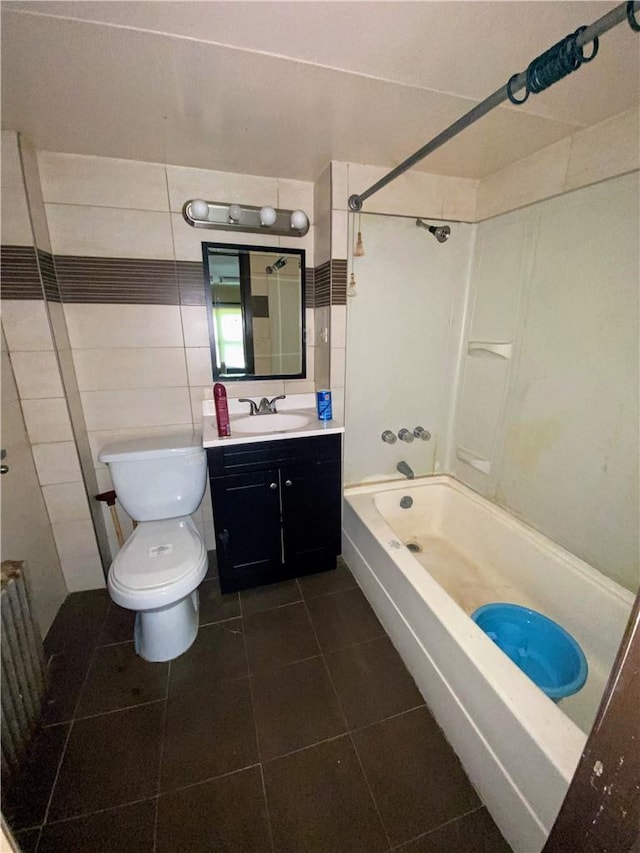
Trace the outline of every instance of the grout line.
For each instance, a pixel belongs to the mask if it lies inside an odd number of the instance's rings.
[[[249,659],[243,615],[243,611],[241,595],[238,592],[238,596],[240,611],[240,617],[242,620],[242,634],[245,657],[249,674],[249,688],[252,718],[254,727],[254,733],[260,773],[263,798],[266,816],[270,848],[273,853],[274,849],[274,843],[264,777],[263,767],[255,709],[255,704],[251,674],[249,671]]]
[[[72,721],[69,725],[69,730],[66,737],[64,746],[62,750],[54,780],[51,789],[45,812],[42,821],[43,826],[47,823],[54,793],[57,785],[61,769],[74,725],[76,721]]]
[[[174,788],[170,788],[157,795],[158,797],[171,795],[196,787],[226,778],[251,769],[260,767],[259,763],[253,763],[225,773],[209,777]]]
[[[40,843],[42,836],[43,826],[31,827],[31,829],[38,829],[38,835],[34,849],[34,853],[37,853]],[[17,830],[13,834],[15,839],[15,835],[24,830]]]
[[[391,840],[384,823],[376,801],[372,791],[353,738],[346,715],[343,708],[338,692],[332,678],[325,655],[319,642],[313,621],[310,614],[305,599],[305,609],[317,642],[321,649],[321,656],[323,664],[336,699],[336,701],[346,727],[346,736],[348,736],[359,766],[361,773],[381,826],[387,842],[387,849],[391,848]]]
[[[267,676],[280,671],[288,667],[314,660],[322,656],[321,652],[318,653],[305,658],[280,664],[271,668],[257,671],[258,672],[249,672],[249,677],[252,678]]]
[[[348,736],[349,732],[346,730],[337,735],[317,741],[313,743],[294,749],[263,762],[266,764],[270,764],[293,755],[309,750],[323,744],[338,740]]]
[[[79,813],[52,821],[46,824],[46,826],[56,826],[62,824],[68,823],[75,820],[81,819],[127,807],[157,799],[157,795],[116,804],[93,811]],[[41,827],[44,831],[45,826]]]
[[[75,715],[80,703],[82,695],[86,687],[97,647],[94,647],[90,657],[88,666],[74,706],[67,736],[58,764],[57,770],[55,776],[51,789],[42,823],[44,825],[47,823],[50,810],[60,773],[67,749],[76,720]],[[107,606],[101,628],[101,632],[106,622],[109,607]]]
[[[80,716],[74,716],[72,722],[76,722],[83,721],[121,712],[144,707],[166,701],[161,697],[158,698],[122,707],[98,712],[91,714]]]
[[[171,674],[171,666],[172,662],[170,659],[168,663],[166,680],[163,712],[160,730],[160,743],[156,787],[154,826],[153,839],[153,853],[155,853],[157,845],[157,834],[160,788],[162,767],[164,752],[164,748],[168,707],[169,689]]]
[[[423,708],[428,711],[425,701],[419,704],[382,718],[379,720],[374,721],[361,726],[356,726],[348,730],[351,732],[359,732],[384,722],[396,719],[410,713]]]
[[[401,851],[403,847],[410,844],[415,841],[420,840],[427,837],[433,833],[458,821],[482,809],[487,808],[482,804],[439,825],[425,832],[404,841],[402,843],[391,848],[391,851]]]

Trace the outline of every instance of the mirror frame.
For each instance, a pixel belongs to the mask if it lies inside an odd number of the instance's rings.
[[[208,322],[210,354],[214,381],[226,382],[257,381],[275,381],[306,378],[306,347],[305,302],[306,288],[305,249],[283,247],[259,246],[248,244],[208,242],[202,242],[204,288]],[[301,314],[300,318],[301,342],[301,369],[299,373],[279,374],[240,374],[236,375],[222,374],[217,366],[215,325],[213,319],[213,307],[212,290],[209,266],[209,248],[237,251],[239,256],[241,275],[241,303],[243,310],[243,327],[245,323],[245,301],[246,291],[243,287],[243,258],[248,258],[248,252],[256,252],[294,255],[300,257],[300,298]],[[253,338],[248,345],[253,349]]]

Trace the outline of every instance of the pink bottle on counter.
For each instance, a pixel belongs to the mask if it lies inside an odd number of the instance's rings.
[[[219,437],[227,437],[231,435],[230,422],[228,407],[226,389],[222,383],[215,383],[213,391],[214,401],[216,413],[217,427]]]

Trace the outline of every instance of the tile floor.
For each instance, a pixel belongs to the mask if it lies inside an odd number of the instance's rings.
[[[66,600],[46,640],[51,682],[43,727],[22,778],[3,788],[3,810],[24,851],[43,853],[191,853],[215,851],[353,853],[396,850],[405,853],[506,853],[510,850],[490,818],[344,562],[335,571],[222,597],[213,566],[201,589],[201,627],[194,647],[172,663],[150,664],[133,654],[132,614],[111,603],[105,590],[73,594]]]

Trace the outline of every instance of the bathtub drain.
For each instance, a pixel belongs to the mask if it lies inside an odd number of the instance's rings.
[[[419,543],[415,542],[407,542],[406,544],[405,542],[407,549],[413,553],[418,553],[422,552],[422,547]]]

